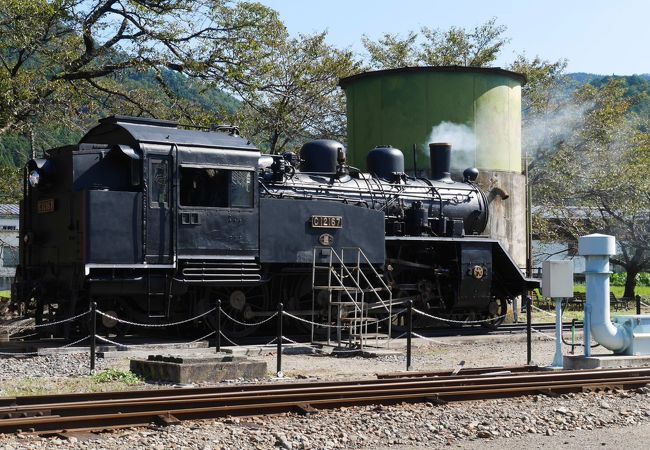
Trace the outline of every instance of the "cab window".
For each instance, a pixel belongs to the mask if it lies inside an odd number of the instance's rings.
[[[216,168],[206,168],[180,167],[180,193],[179,197],[181,206],[212,207],[252,208],[254,200],[254,171],[231,170]]]
[[[230,188],[231,206],[234,207],[249,208],[253,207],[253,191],[254,187],[253,180],[253,172],[247,171],[231,171],[231,181]]]
[[[150,169],[150,198],[152,207],[166,207],[168,203],[168,199],[169,191],[168,187],[169,179],[169,161],[162,159],[152,159]]]

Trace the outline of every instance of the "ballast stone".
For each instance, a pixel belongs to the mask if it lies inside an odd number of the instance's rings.
[[[170,355],[149,355],[147,359],[131,359],[130,364],[130,371],[150,381],[163,381],[181,384],[207,382],[218,382],[229,379],[257,379],[265,377],[267,372],[267,363],[227,354],[217,354],[210,357],[181,357]]]

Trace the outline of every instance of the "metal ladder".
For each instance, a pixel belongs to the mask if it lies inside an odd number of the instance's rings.
[[[342,247],[339,253],[331,247],[314,247],[313,252],[312,275],[312,341],[314,341],[314,323],[317,293],[324,291],[328,293],[327,312],[327,344],[331,345],[332,313],[336,309],[336,341],[339,347],[342,342],[342,330],[345,324],[349,327],[348,344],[362,349],[368,340],[374,337],[375,346],[379,347],[379,337],[385,337],[386,348],[390,346],[392,327],[392,319],[387,319],[388,335],[379,335],[379,320],[375,315],[387,313],[390,318],[392,314],[392,294],[391,290],[360,247]],[[368,330],[371,324],[375,324],[375,332],[370,334]],[[327,254],[327,263],[319,263],[320,259]],[[387,301],[379,293],[383,291],[388,293]],[[323,279],[327,279],[327,284],[316,284]]]

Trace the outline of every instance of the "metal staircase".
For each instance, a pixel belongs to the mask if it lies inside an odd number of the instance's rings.
[[[327,343],[331,344],[331,329],[336,329],[336,341],[339,347],[343,341],[343,329],[348,329],[347,340],[348,345],[362,349],[373,338],[378,348],[381,341],[389,348],[392,323],[392,319],[387,319],[388,334],[379,334],[380,316],[392,316],[392,293],[382,276],[371,263],[361,248],[355,247],[342,247],[339,253],[330,247],[314,247],[313,252],[312,277],[312,323],[314,319],[317,295],[321,292],[326,292],[328,297],[327,304]],[[314,325],[312,325],[312,341],[314,341]],[[388,299],[382,297],[381,292],[387,293]],[[374,333],[368,329],[374,324]],[[326,263],[321,262],[324,257],[328,258]]]

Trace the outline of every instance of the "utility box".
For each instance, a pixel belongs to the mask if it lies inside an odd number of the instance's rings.
[[[544,296],[552,298],[566,298],[573,297],[573,278],[574,264],[572,260],[551,260],[543,262],[542,292]]]

